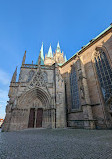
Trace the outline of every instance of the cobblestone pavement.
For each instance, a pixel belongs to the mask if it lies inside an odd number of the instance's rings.
[[[6,132],[0,133],[0,159],[112,159],[112,130],[91,130],[71,129],[58,129],[52,130],[54,129],[27,129],[29,130],[25,130],[16,132]]]

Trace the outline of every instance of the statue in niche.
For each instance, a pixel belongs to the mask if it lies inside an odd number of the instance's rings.
[[[58,72],[57,76],[58,80],[58,87],[62,87],[63,81],[63,80],[59,72],[59,69]]]
[[[82,100],[83,99],[85,99],[84,89],[83,86],[80,86],[80,91]]]
[[[78,73],[79,73],[79,82],[80,90],[81,98],[84,99],[85,99],[85,95],[84,91],[83,80],[82,82],[83,78],[82,71],[81,69]]]

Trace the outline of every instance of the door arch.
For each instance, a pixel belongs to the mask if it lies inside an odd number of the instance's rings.
[[[35,88],[34,88],[26,92],[20,96],[18,104],[20,108],[21,106],[22,108],[27,105],[31,102],[35,100],[37,97],[39,99],[44,107],[45,108],[50,108],[51,106],[50,102],[51,104],[51,97],[49,93],[44,90],[42,90],[46,88],[41,89],[43,88],[37,87]]]
[[[51,109],[51,98],[49,94],[41,88],[37,87],[35,88],[34,88],[28,91],[22,95],[21,96],[19,100],[19,107],[26,108],[30,111],[27,112],[29,112],[28,117],[28,126],[29,128],[33,127],[31,128],[36,127],[42,127],[42,124],[44,120],[43,121],[44,111],[45,111],[49,109]],[[35,100],[39,100],[41,104],[39,105],[33,104]]]

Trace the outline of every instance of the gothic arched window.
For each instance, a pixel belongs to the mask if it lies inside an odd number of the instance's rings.
[[[80,99],[79,94],[78,83],[76,70],[74,64],[71,69],[70,80],[71,95],[72,107],[72,109],[76,109],[76,110],[80,108]]]
[[[104,49],[99,49],[96,55],[95,60],[95,64],[98,77],[100,84],[101,89],[104,99],[105,102],[107,102],[112,95],[112,70],[106,55],[104,51],[102,50]]]

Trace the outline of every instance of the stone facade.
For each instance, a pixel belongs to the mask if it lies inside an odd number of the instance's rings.
[[[80,51],[65,63],[61,66],[60,71],[65,81],[67,93],[66,92],[67,108],[67,116],[68,126],[78,127],[82,127],[85,128],[89,126],[92,128],[111,128],[112,126],[112,74],[112,26],[111,24],[109,28],[108,28],[96,38],[90,41],[88,45],[84,46]],[[105,53],[108,60],[108,62],[110,66],[110,73],[109,73],[111,81],[110,88],[111,93],[110,94],[109,99],[110,100],[105,102],[102,93],[101,87],[96,68],[95,63],[95,58],[99,52],[99,49],[102,49]],[[70,79],[71,69],[73,65],[76,65],[77,74],[79,90],[80,98],[80,107],[77,111],[77,109],[71,109],[71,94]]]
[[[77,53],[71,58],[66,62],[63,51],[61,54],[60,46],[58,42],[57,48],[54,54],[52,54],[52,50],[50,45],[48,54],[46,55],[44,60],[43,53],[43,46],[42,46],[37,64],[25,64],[26,52],[25,53],[23,59],[18,82],[16,80],[17,68],[14,73],[10,84],[9,97],[10,99],[6,107],[6,115],[3,127],[3,131],[11,131],[23,129],[30,127],[58,128],[63,128],[67,126],[71,127],[80,128],[90,129],[101,128],[112,128],[112,24],[107,29],[94,39],[93,39]],[[98,65],[99,67],[102,63],[102,65],[99,76],[97,66]],[[42,65],[42,59],[45,62]],[[105,77],[107,83],[104,83]],[[108,69],[104,69],[107,65]],[[98,63],[95,62],[99,59]],[[105,67],[103,68],[104,63]],[[101,80],[100,76],[102,76]],[[103,80],[103,84],[101,83]],[[103,73],[101,71],[102,69]]]

